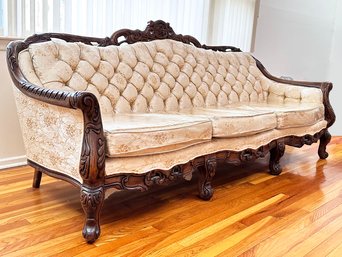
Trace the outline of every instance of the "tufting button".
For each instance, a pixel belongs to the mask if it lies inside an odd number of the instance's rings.
[[[145,82],[144,79],[138,72],[134,71],[133,72],[132,76],[129,80],[129,82],[133,84],[137,89],[139,91],[141,90],[144,85]]]
[[[194,70],[194,72],[196,72],[201,78],[204,77],[204,76],[206,72],[205,67],[201,64],[197,64]]]
[[[84,43],[78,43],[78,44],[80,48],[80,59],[85,61],[95,68],[96,68],[99,66],[101,58],[100,57],[99,48],[95,46],[83,44]]]
[[[121,62],[126,64],[127,65],[132,69],[133,68],[137,65],[137,61],[138,62],[136,57],[135,52],[131,45],[122,45],[118,50],[119,60],[121,60]]]
[[[112,84],[118,88],[120,92],[123,92],[124,91],[127,84],[127,82],[125,78],[120,73],[116,73],[110,81],[111,85]]]
[[[136,88],[135,88],[133,84],[129,83],[128,83],[124,91],[123,90],[122,95],[131,105],[134,102],[137,97],[138,93]]]
[[[175,80],[180,83],[183,87],[184,88],[189,85],[190,81],[188,76],[185,73],[181,72],[180,73],[177,79]]]
[[[192,100],[193,106],[196,107],[204,107],[205,105],[205,101],[203,96],[202,96],[198,91]]]
[[[127,81],[131,77],[133,73],[132,69],[129,65],[124,62],[120,62],[116,70],[116,72],[120,73]]]
[[[185,63],[181,70],[181,71],[187,75],[188,77],[192,77],[191,76],[193,72],[193,68],[189,63]]]
[[[185,88],[185,92],[191,99],[194,98],[197,92],[197,90],[196,86],[192,83],[191,83]]]
[[[141,91],[140,90],[140,94],[146,98],[148,102],[151,101],[152,98],[154,93],[153,88],[147,83],[145,83]]]
[[[141,95],[138,95],[132,106],[132,111],[135,112],[143,113],[148,111],[148,105],[147,101],[145,97]]]
[[[87,62],[83,60],[81,60],[77,66],[76,68],[76,72],[78,73],[87,81],[94,75],[96,71],[95,71],[94,67]]]
[[[217,82],[213,82],[210,86],[210,91],[216,96],[218,95],[221,89],[219,84]]]
[[[177,78],[179,76],[180,70],[179,68],[175,63],[171,62],[166,66],[166,71],[171,74],[174,78]]]
[[[197,87],[199,87],[202,83],[202,81],[199,75],[198,75],[195,71],[190,78],[190,81],[194,83],[196,86]]]
[[[103,47],[99,48],[100,56],[102,60],[107,62],[110,63],[114,70],[116,69],[119,64],[119,62],[118,51],[116,47],[112,46],[107,46],[109,47]]]
[[[197,64],[195,59],[193,55],[189,53],[186,57],[185,60],[185,62],[189,64],[194,68]]]
[[[108,79],[108,80],[112,78],[114,74],[114,69],[113,67],[109,62],[105,61],[100,61],[99,67],[98,68],[98,72],[100,73]]]
[[[178,67],[180,70],[184,65],[185,63],[184,58],[183,58],[177,54],[174,54],[171,59],[171,62],[175,63]]]
[[[222,91],[226,93],[228,96],[232,90],[232,87],[226,82],[224,82],[224,83],[221,89],[222,89]]]
[[[168,96],[169,96],[171,92],[169,86],[165,83],[162,82],[158,88],[157,91],[162,99],[165,100],[166,100]]]
[[[90,80],[90,81],[98,90],[101,95],[107,87],[109,83],[108,84],[108,79],[103,75],[100,73],[95,73],[93,77]]]
[[[118,89],[113,85],[109,84],[105,91],[103,93],[104,96],[108,97],[108,98],[112,104],[112,106],[115,106],[120,96],[120,93]]]
[[[138,62],[134,69],[145,79],[146,79],[150,71],[148,66],[144,63],[142,62]]]
[[[152,67],[152,72],[156,73],[160,78],[163,78],[165,75],[165,68],[160,64],[156,62],[155,62]]]
[[[228,104],[228,98],[226,94],[222,91],[220,91],[217,97],[218,105],[220,106],[224,106]]]
[[[184,93],[184,90],[182,86],[177,82],[176,81],[175,86],[172,90],[173,96],[174,94],[176,98],[179,99],[181,98]]]

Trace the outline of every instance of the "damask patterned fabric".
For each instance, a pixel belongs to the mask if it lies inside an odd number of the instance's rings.
[[[222,138],[237,137],[241,137],[258,133],[274,129],[277,127],[277,120],[276,116],[274,112],[269,110],[257,110],[247,109],[243,108],[244,105],[239,104],[235,104],[230,106],[225,107],[207,108],[197,108],[187,112],[184,112],[196,116],[200,115],[206,117],[211,120],[213,128],[213,137]]]
[[[41,165],[42,166],[69,176],[73,178],[77,181],[83,182],[79,172],[80,159],[83,140],[83,130],[84,126],[83,119],[83,115],[81,110],[70,109],[49,104],[36,100],[25,95],[16,88],[14,88],[14,96],[15,96],[19,120],[21,126],[27,158]]]
[[[106,140],[106,152],[108,157],[131,156],[139,156],[143,155],[167,152],[182,149],[189,146],[208,141],[212,138],[212,125],[210,120],[204,117],[199,116],[163,114],[149,113],[145,114],[119,114],[103,117],[103,122]]]

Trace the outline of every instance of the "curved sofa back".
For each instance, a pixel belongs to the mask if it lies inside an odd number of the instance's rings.
[[[102,113],[157,112],[177,111],[197,107],[209,107],[224,106],[239,102],[267,102],[268,88],[266,79],[256,65],[256,61],[249,53],[237,52],[219,52],[203,49],[184,43],[168,39],[140,42],[128,45],[102,47],[77,43],[66,42],[60,39],[54,39],[51,41],[32,44],[19,54],[19,65],[25,77],[34,84],[47,88],[70,91],[87,91],[92,93],[98,98]]]

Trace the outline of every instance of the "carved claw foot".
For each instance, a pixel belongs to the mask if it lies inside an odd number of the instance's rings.
[[[216,172],[216,167],[217,165],[216,160],[216,156],[212,155],[210,156],[205,157],[205,161],[204,166],[201,166],[198,168],[199,172],[199,181],[198,185],[199,189],[199,197],[204,200],[210,200],[213,195],[213,189],[211,185],[212,178],[213,178]]]
[[[104,197],[104,192],[102,187],[97,188],[93,189],[91,188],[87,188],[83,186],[81,190],[80,198],[82,206],[86,216],[85,223],[82,232],[83,236],[88,243],[93,243],[100,235],[100,229],[99,218],[101,210],[103,205]]]
[[[270,156],[269,169],[270,169],[269,173],[272,175],[278,175],[281,173],[282,169],[280,163],[279,165],[280,158],[284,155],[285,149],[285,144],[282,142],[277,142],[275,147],[270,150]]]
[[[35,169],[33,181],[32,187],[35,188],[39,188],[40,186],[42,174],[42,172],[37,169]]]
[[[326,159],[329,155],[327,151],[326,152],[326,147],[328,143],[329,143],[331,139],[331,135],[327,129],[323,133],[320,138],[320,142],[318,152],[318,156],[319,154],[320,159]]]

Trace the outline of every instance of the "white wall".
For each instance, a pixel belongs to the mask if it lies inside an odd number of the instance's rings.
[[[25,152],[20,129],[13,96],[11,84],[12,83],[9,74],[7,70],[6,57],[6,53],[2,46],[0,50],[0,75],[1,81],[0,88],[0,98],[1,96],[0,105],[0,169],[8,167],[15,165],[20,165],[25,163]]]
[[[336,122],[331,129],[332,133],[336,135],[342,135],[342,103],[341,99],[342,93],[342,0],[337,0],[334,25],[333,36],[332,40],[329,64],[328,79],[334,83],[334,88],[331,94],[331,100],[334,107],[335,111],[337,117]]]
[[[340,0],[289,0],[285,1],[281,0],[261,0],[255,40],[254,56],[259,59],[272,74],[279,76],[289,76],[297,80],[322,81],[330,81],[334,83],[334,88],[331,94],[332,103],[337,117],[337,121],[330,130],[333,135],[342,135],[342,121],[338,120],[342,113],[341,103],[338,104],[338,95],[342,95],[342,79],[339,74],[342,66],[342,54],[341,50],[342,42],[342,9]]]

